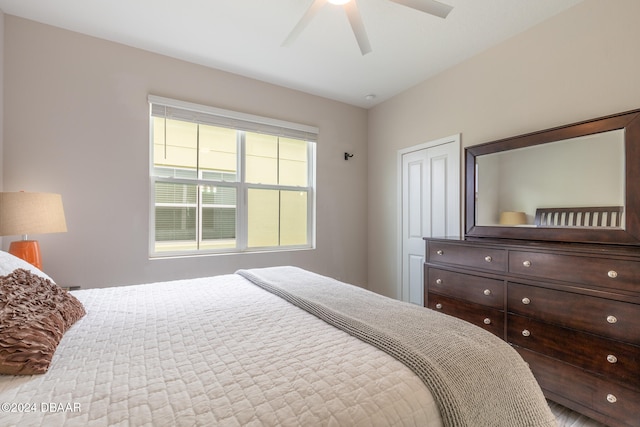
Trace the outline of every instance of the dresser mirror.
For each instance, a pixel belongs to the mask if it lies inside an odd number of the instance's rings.
[[[552,241],[622,244],[640,244],[640,116],[640,110],[628,112],[492,142],[466,148],[466,234],[467,238],[484,237]]]

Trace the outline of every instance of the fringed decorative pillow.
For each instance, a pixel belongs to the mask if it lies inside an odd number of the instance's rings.
[[[78,320],[86,314],[85,309],[78,299],[48,279],[24,269],[18,269],[5,276],[0,276],[0,374],[25,375],[45,373],[48,369],[55,351],[64,333]]]

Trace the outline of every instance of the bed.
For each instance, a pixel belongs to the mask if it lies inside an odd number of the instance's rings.
[[[199,279],[76,291],[71,293],[86,311],[63,335],[44,374],[32,375],[0,375],[0,424],[26,426],[92,426],[329,425],[510,426],[551,426],[557,423],[529,369],[513,349],[498,338],[466,322],[424,308],[396,301],[295,267],[273,267]],[[17,270],[24,277],[38,276],[38,272]]]

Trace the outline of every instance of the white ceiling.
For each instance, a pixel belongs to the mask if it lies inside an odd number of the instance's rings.
[[[578,0],[442,0],[455,8],[445,20],[384,0],[357,0],[373,51],[362,57],[342,7],[326,4],[291,47],[281,47],[283,41],[310,5],[311,0],[0,0],[0,10],[10,14],[181,59],[367,108],[393,96],[458,63],[582,1]],[[375,99],[365,99],[368,94],[375,94]]]

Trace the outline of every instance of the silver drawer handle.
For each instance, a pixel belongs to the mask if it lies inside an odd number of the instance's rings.
[[[617,277],[618,275],[618,273],[614,270],[610,270],[607,274],[609,278],[613,278],[612,279]]]
[[[618,360],[616,356],[611,354],[607,356],[607,361],[612,364],[618,363],[617,362]]]
[[[531,302],[529,298],[526,297],[522,299],[522,303],[526,305],[529,305]]]
[[[442,284],[443,280],[442,282],[442,279],[439,278],[435,280],[435,283],[439,285]]]
[[[436,253],[438,255],[442,255],[444,254],[443,250],[437,250]]]
[[[486,288],[483,292],[485,296],[490,296],[491,294],[491,290],[487,289]]]
[[[523,264],[523,266],[528,268],[529,267],[531,266],[531,262],[529,260],[525,260],[522,264]]]
[[[617,322],[617,318],[615,316],[611,315],[608,315],[606,319],[608,323],[613,324]]]
[[[438,303],[435,305],[436,309],[442,309],[442,304],[440,303]]]
[[[522,331],[522,335],[526,337],[529,337],[531,333],[530,332],[530,331],[525,329],[525,330]]]
[[[616,396],[612,394],[608,394],[607,397],[607,401],[610,403],[616,403],[617,401],[617,400]]]
[[[486,256],[484,259],[485,261],[490,263],[491,261],[492,263],[492,257],[490,256]]]
[[[489,325],[491,324],[491,320],[489,318],[485,318],[483,322],[485,323],[483,324]]]

